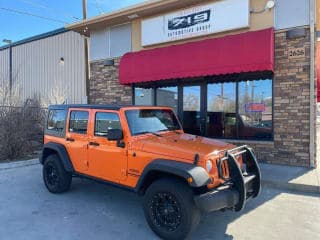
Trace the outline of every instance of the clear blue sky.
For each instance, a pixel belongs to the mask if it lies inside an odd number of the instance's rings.
[[[56,29],[64,26],[64,22],[70,23],[78,21],[76,18],[82,19],[82,0],[0,0],[0,46],[5,45],[2,41],[4,39],[9,39],[14,41],[18,41],[23,39],[29,37]],[[146,0],[87,0],[88,13],[88,17],[99,15],[102,12],[108,12],[145,1]],[[20,14],[3,10],[3,8],[11,9],[30,13],[57,20],[63,22],[56,22],[30,16]]]

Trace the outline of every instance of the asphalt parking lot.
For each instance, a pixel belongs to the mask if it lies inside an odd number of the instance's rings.
[[[70,192],[58,195],[51,194],[46,190],[42,181],[40,164],[17,168],[0,170],[0,240],[8,240],[35,240],[39,239],[54,240],[74,239],[78,240],[91,239],[97,240],[116,239],[157,239],[145,221],[141,205],[140,197],[131,192],[83,179],[74,179]],[[192,235],[190,239],[252,239],[256,240],[263,239],[320,239],[320,195],[305,194],[269,188],[264,188],[259,198],[248,202],[246,209],[242,213],[224,212],[216,212],[204,216],[198,228]]]

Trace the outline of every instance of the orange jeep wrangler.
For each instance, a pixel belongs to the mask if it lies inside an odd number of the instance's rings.
[[[237,147],[228,143],[184,133],[180,124],[172,109],[167,107],[135,106],[77,105],[56,105],[49,107],[44,139],[44,145],[40,161],[43,166],[43,180],[48,190],[53,193],[59,193],[67,191],[70,187],[73,176],[81,176],[123,187],[136,192],[144,196],[143,204],[144,214],[149,225],[154,232],[164,239],[184,239],[199,223],[201,212],[206,212],[229,209],[236,211],[243,209],[247,200],[256,197],[260,191],[260,170],[255,156],[252,149],[246,146]]]

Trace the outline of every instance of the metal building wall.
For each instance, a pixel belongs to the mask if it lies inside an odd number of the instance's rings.
[[[9,78],[9,49],[5,49],[0,51],[0,88],[2,88],[6,85],[4,84],[8,84]]]
[[[71,103],[81,103],[85,102],[86,91],[85,84],[84,38],[77,33],[70,31],[18,45],[13,47],[13,84],[21,89],[21,95],[24,100],[34,96],[35,94],[40,95],[44,104],[61,103],[67,99]],[[0,76],[9,68],[4,66],[9,62],[9,58],[1,57],[6,50],[0,50]]]

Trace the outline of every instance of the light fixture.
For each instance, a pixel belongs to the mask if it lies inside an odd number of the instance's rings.
[[[5,43],[10,44],[12,43],[12,40],[6,39],[1,40]]]
[[[133,15],[129,15],[128,18],[130,19],[134,19],[139,17],[139,15],[137,14],[131,14]]]
[[[266,3],[265,10],[272,10],[270,9],[274,8],[275,4],[274,0],[270,0]]]
[[[113,66],[114,64],[114,60],[112,59],[105,59],[104,62],[104,66]]]
[[[268,0],[266,3],[265,7],[262,9],[261,10],[253,9],[250,10],[250,13],[263,13],[267,11],[269,11],[275,7],[275,1],[273,0]]]

